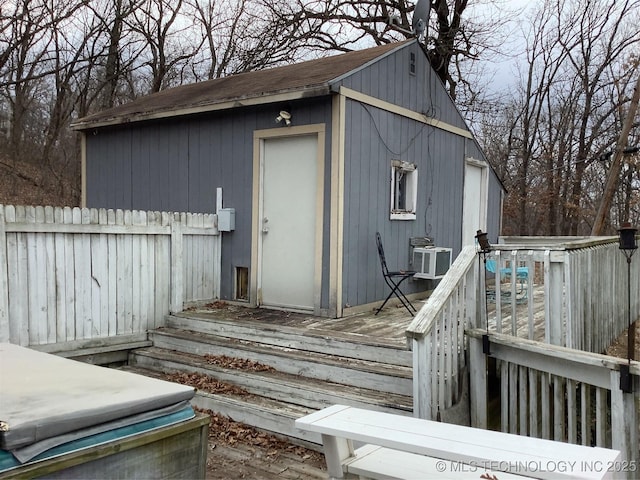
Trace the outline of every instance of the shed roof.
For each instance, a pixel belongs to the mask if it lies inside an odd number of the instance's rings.
[[[77,130],[189,114],[239,106],[277,101],[280,95],[284,101],[288,94],[297,93],[303,96],[316,96],[330,93],[331,82],[403,47],[416,40],[407,40],[366,49],[274,68],[244,73],[172,88],[139,98],[127,104],[109,109],[80,119],[72,123],[71,127]]]

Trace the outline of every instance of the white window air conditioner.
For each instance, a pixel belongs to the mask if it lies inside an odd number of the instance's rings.
[[[418,247],[413,249],[413,269],[417,272],[414,276],[414,278],[435,280],[443,278],[451,265],[452,249],[440,247]]]

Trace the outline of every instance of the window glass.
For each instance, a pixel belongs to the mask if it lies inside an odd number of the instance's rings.
[[[411,220],[415,219],[417,195],[417,179],[418,173],[416,165],[408,162],[393,160],[391,170],[391,193],[390,218],[400,220]]]

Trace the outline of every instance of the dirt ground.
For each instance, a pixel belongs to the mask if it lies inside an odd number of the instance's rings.
[[[224,417],[208,411],[211,420],[209,432],[209,437],[206,480],[244,479],[259,480],[304,479],[326,479],[324,457],[321,453],[295,445]]]
[[[607,355],[614,356],[620,358],[627,358],[627,351],[628,345],[627,341],[628,337],[626,329],[606,351]],[[640,321],[635,321],[635,331],[634,360],[640,360]]]
[[[210,411],[204,411],[210,418],[207,466],[207,480],[231,480],[240,479],[263,480],[301,479],[326,479],[324,454],[297,445]],[[191,386],[206,392],[237,397],[244,397],[252,395],[242,388],[219,381],[214,378],[201,374],[184,372],[164,375],[167,380]],[[264,371],[272,368],[256,362],[224,356],[204,356],[209,363],[247,371]]]

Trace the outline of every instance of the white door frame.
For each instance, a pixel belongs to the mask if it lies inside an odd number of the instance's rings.
[[[263,177],[264,141],[268,139],[306,135],[317,135],[317,163],[316,208],[315,239],[315,251],[310,253],[314,256],[314,313],[319,314],[321,307],[322,273],[323,221],[324,199],[325,142],[325,124],[312,124],[311,125],[284,127],[254,131],[253,140],[253,175],[252,198],[252,238],[250,288],[250,304],[257,307],[262,303],[261,294],[261,281],[262,247],[261,237],[262,223],[262,201]]]
[[[467,170],[470,166],[480,168],[481,175],[480,194],[480,198],[478,199],[480,212],[479,225],[473,227],[475,236],[475,230],[480,229],[486,232],[487,228],[488,191],[488,171],[489,173],[488,162],[471,157],[467,157],[465,160],[465,167],[463,189],[463,206],[462,229],[462,247],[466,246],[465,239],[467,225],[465,221],[467,217],[467,213],[465,210],[467,207],[467,187],[466,183],[467,177]]]

